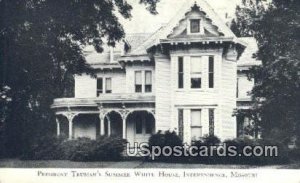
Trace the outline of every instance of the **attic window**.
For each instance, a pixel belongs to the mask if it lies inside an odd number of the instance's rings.
[[[190,33],[200,33],[200,19],[191,19],[190,22]]]

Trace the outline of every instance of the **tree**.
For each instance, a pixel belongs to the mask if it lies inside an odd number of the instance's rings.
[[[245,6],[250,10],[241,12],[240,9],[236,9],[242,14],[234,27],[242,36],[245,35],[243,30],[248,29],[258,41],[259,51],[254,55],[257,59],[262,61],[262,65],[252,68],[250,72],[249,77],[255,78],[256,84],[252,91],[252,96],[255,103],[253,110],[248,112],[260,117],[254,119],[262,129],[262,135],[266,138],[272,138],[287,144],[296,138],[300,142],[300,91],[300,73],[299,48],[300,16],[299,14],[300,2],[296,0],[273,0],[266,9],[262,4],[254,7]]]
[[[126,18],[130,18],[132,6],[124,0],[0,0],[0,58],[1,88],[9,87],[11,100],[10,104],[4,105],[8,108],[2,117],[5,117],[4,124],[4,128],[5,147],[9,155],[19,155],[28,145],[35,136],[42,135],[53,132],[54,128],[54,116],[50,108],[54,98],[62,97],[66,90],[71,84],[69,79],[71,75],[76,74],[87,73],[93,75],[93,69],[87,64],[82,51],[83,47],[87,45],[93,45],[98,52],[102,52],[102,46],[105,42],[111,46],[124,37],[124,30],[118,19],[117,14]],[[144,0],[140,0],[140,3],[144,3],[151,13],[156,13],[156,4],[159,0],[154,1]]]

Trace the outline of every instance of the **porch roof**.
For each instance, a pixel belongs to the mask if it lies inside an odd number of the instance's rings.
[[[101,104],[108,104],[125,103],[123,104],[130,103],[154,103],[155,101],[155,97],[154,95],[146,94],[103,94],[98,97],[94,98],[60,98],[54,99],[54,103],[51,106],[51,108],[72,107],[97,107]]]

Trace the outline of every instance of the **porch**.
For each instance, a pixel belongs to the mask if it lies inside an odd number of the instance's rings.
[[[55,112],[56,116],[57,134],[58,136],[63,135],[68,136],[69,139],[84,137],[95,139],[99,136],[118,136],[128,140],[132,144],[135,142],[143,142],[147,141],[151,134],[155,132],[155,97],[151,95],[139,94],[106,94],[96,98],[63,98],[55,99],[53,104],[51,107]]]

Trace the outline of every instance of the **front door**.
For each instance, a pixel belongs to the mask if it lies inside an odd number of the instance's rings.
[[[152,127],[151,127],[152,125],[145,120],[140,120],[142,121],[136,121],[135,124],[135,142],[141,143],[144,142],[148,142],[149,139],[152,133]]]
[[[154,117],[150,114],[144,111],[143,111],[134,112],[134,113],[128,117],[127,130],[127,139],[132,147],[135,142],[139,143],[146,142],[147,143],[152,133],[153,134],[155,131],[155,121]]]

